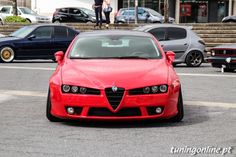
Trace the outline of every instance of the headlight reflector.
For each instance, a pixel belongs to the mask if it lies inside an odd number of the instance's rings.
[[[70,90],[70,86],[68,85],[63,85],[62,88],[63,92],[68,93]]]
[[[144,87],[143,90],[144,93],[146,94],[150,93],[150,87]]]
[[[158,86],[152,86],[151,88],[153,93],[157,93],[158,91]]]
[[[160,85],[159,90],[161,90],[159,91],[163,93],[167,92],[168,88],[167,85]]]
[[[87,92],[87,88],[83,87],[80,87],[80,93],[85,94]]]
[[[77,93],[78,91],[78,87],[77,86],[73,86],[72,85],[71,90],[73,93]]]

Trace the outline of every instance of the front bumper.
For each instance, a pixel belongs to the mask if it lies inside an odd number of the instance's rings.
[[[171,88],[170,87],[168,93],[162,94],[138,95],[128,95],[128,91],[125,91],[121,101],[118,107],[114,110],[111,106],[107,98],[104,90],[101,90],[101,95],[89,95],[67,94],[61,93],[60,88],[56,87],[50,87],[51,95],[50,94],[51,102],[51,114],[57,117],[64,119],[83,119],[106,120],[110,121],[117,120],[130,120],[153,119],[158,119],[156,118],[166,119],[170,118],[174,116],[178,113],[177,106],[178,99],[179,93],[179,87],[175,87],[175,89]],[[77,110],[76,114],[68,114],[66,110],[68,107],[72,107]],[[160,113],[158,115],[155,111],[156,107],[160,107],[164,110]]]
[[[205,60],[207,60],[207,62],[211,63],[213,67],[221,68],[223,65],[227,67],[225,68],[231,68],[229,69],[233,68],[231,69],[236,69],[236,57],[209,57]],[[228,58],[228,62],[227,60]]]

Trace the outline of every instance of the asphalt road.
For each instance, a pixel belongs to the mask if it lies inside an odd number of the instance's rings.
[[[224,156],[236,157],[236,73],[221,73],[219,69],[212,68],[208,63],[199,68],[188,68],[183,65],[175,68],[181,79],[185,109],[185,116],[182,123],[170,123],[165,121],[109,123],[93,122],[74,122],[50,123],[45,117],[46,98],[48,87],[48,81],[56,65],[55,63],[44,61],[35,61],[31,62],[17,62],[10,64],[0,64],[0,157],[65,157],[82,157],[80,156],[113,157],[153,157],[192,156],[189,154],[171,154],[171,148],[184,147],[201,148],[205,147],[232,148],[231,153]],[[196,156],[210,157],[223,156],[219,154],[197,154]]]

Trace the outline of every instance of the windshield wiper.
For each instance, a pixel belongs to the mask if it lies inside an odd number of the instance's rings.
[[[118,57],[116,58],[123,59],[150,59],[148,57],[144,57],[136,56],[120,56],[122,57]]]

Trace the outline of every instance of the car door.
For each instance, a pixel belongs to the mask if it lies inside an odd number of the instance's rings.
[[[85,20],[85,16],[84,15],[79,9],[75,8],[70,8],[69,11],[69,13],[71,17],[71,22],[84,22],[82,23],[87,22]]]
[[[60,51],[66,52],[67,49],[69,45],[74,38],[77,34],[77,32],[69,28],[62,26],[56,26],[54,27],[53,44],[53,50],[51,54],[52,55],[54,55],[55,52]]]
[[[52,41],[52,30],[53,32],[52,26],[40,26],[31,32],[24,40],[20,45],[18,42],[19,51],[22,51],[18,54],[21,55],[18,57],[29,58],[48,59],[52,58],[52,52],[51,52],[53,48]]]
[[[175,58],[177,59],[181,57],[185,52],[189,46],[190,42],[189,44],[190,39],[189,41],[187,37],[187,32],[184,28],[174,27],[168,27],[167,30],[166,38],[163,42],[163,48],[167,51],[173,51],[175,54]]]
[[[71,22],[71,17],[69,13],[69,9],[67,8],[61,8],[60,10],[59,8],[58,15],[57,14],[55,18],[58,19],[59,17],[61,23],[62,22]]]

